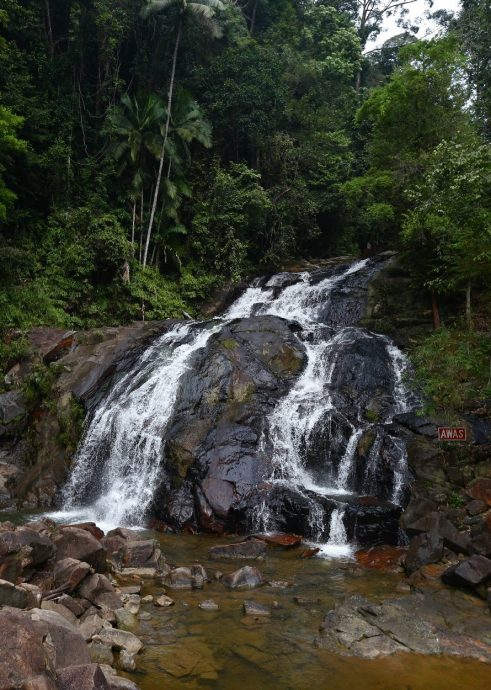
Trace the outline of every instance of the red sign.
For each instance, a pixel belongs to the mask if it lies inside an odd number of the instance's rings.
[[[442,441],[467,441],[467,431],[465,427],[438,427],[438,439]]]

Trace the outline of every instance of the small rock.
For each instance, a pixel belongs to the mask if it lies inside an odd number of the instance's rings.
[[[154,604],[155,606],[160,607],[169,607],[174,605],[175,601],[166,595],[161,595],[161,596],[155,599]]]
[[[204,610],[213,611],[219,610],[219,605],[214,600],[210,599],[208,600],[204,600],[199,603],[199,608]]]
[[[143,597],[142,596],[141,601],[143,603],[152,603],[154,599],[155,598],[151,595],[147,595]]]
[[[465,506],[467,513],[471,516],[475,516],[480,514],[484,512],[488,509],[488,505],[485,501],[478,499],[474,499]]]
[[[122,594],[126,594],[130,595],[135,594],[140,594],[141,590],[141,586],[135,585],[131,586],[123,586],[119,588],[120,593]]]
[[[91,661],[98,664],[105,664],[112,665],[114,661],[112,650],[110,646],[99,641],[92,641],[89,645],[89,650]]]
[[[230,589],[250,589],[264,584],[264,579],[260,571],[254,567],[249,566],[245,566],[229,574],[222,576],[221,580],[224,585]]]
[[[138,616],[140,620],[147,621],[152,619],[152,615],[148,612],[142,611],[144,612],[140,612],[140,613]]]
[[[270,586],[275,589],[285,589],[293,585],[292,584],[292,583],[287,581],[281,580],[273,580],[268,582],[269,586]]]
[[[315,547],[313,548],[307,549],[302,552],[299,557],[302,559],[308,559],[313,557],[319,553],[320,549],[319,547]]]
[[[24,609],[27,604],[27,592],[19,587],[8,581],[4,580],[0,580],[0,606],[10,606],[15,608]]]
[[[90,640],[102,630],[104,622],[100,616],[96,614],[90,614],[84,618],[84,620],[79,623],[79,631],[83,636],[86,641]]]
[[[134,615],[127,609],[123,607],[115,610],[116,623],[118,628],[125,630],[134,628],[137,624],[137,620]]]
[[[58,599],[57,597],[56,602],[62,605],[69,610],[78,618],[84,614],[85,610],[81,604],[75,599],[67,594],[63,594]]]
[[[131,613],[135,615],[139,612],[140,608],[141,598],[136,594],[130,594],[125,602],[124,607]]]
[[[122,577],[132,577],[144,579],[152,579],[157,577],[158,573],[156,568],[142,568],[123,568],[120,572]]]
[[[136,664],[135,660],[134,655],[128,652],[128,651],[124,649],[119,652],[119,661],[118,666],[124,671],[128,672],[132,672],[136,670]]]
[[[245,600],[243,605],[245,614],[253,616],[270,616],[271,612],[269,608],[257,602],[250,600]]]

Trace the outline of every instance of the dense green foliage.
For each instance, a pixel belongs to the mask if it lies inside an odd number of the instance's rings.
[[[175,0],[3,0],[0,17],[0,331],[43,324],[80,327],[145,318],[179,317],[194,310],[215,285],[283,265],[293,258],[373,251],[388,248],[402,250],[416,287],[460,302],[466,292],[468,327],[479,329],[470,312],[474,293],[488,289],[491,278],[490,9],[486,0],[463,0],[461,15],[452,19],[440,12],[441,36],[418,42],[408,25],[379,50],[362,53],[389,14],[404,17],[404,2],[313,0],[200,0],[194,3]]]

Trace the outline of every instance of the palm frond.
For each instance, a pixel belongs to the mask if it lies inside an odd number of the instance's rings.
[[[166,9],[172,6],[182,3],[182,0],[149,0],[146,6],[142,10],[142,14],[145,18],[150,15]]]

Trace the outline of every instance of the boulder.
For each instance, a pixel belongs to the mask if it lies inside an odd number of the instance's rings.
[[[412,539],[404,561],[405,568],[408,573],[414,572],[424,565],[431,563],[436,563],[440,561],[443,555],[443,540],[436,530],[428,533],[422,533]]]
[[[73,612],[70,609],[59,603],[51,600],[45,600],[41,602],[40,608],[47,611],[52,611],[62,616],[70,623],[76,627],[78,623],[77,618]]]
[[[156,541],[152,539],[148,540],[140,540],[136,541],[126,541],[123,548],[122,557],[122,566],[126,568],[131,567],[151,567],[158,568],[160,563],[161,553]]]
[[[106,551],[100,542],[88,530],[71,527],[66,527],[54,536],[54,542],[56,546],[57,554],[56,558],[59,560],[70,558],[87,563],[94,568],[96,572],[103,573],[107,570],[107,555]]]
[[[133,629],[137,626],[137,620],[134,614],[133,614],[124,607],[117,609],[114,611],[116,619],[117,627],[124,630]]]
[[[56,562],[54,568],[54,583],[56,588],[63,588],[65,591],[70,592],[74,591],[82,581],[91,571],[91,567],[88,563],[72,558],[65,558]]]
[[[80,633],[81,633],[86,641],[90,640],[101,631],[104,625],[104,620],[100,616],[95,613],[92,613],[80,621],[79,628]]]
[[[21,433],[25,426],[27,419],[27,414],[26,403],[22,392],[14,390],[0,394],[0,438],[5,437],[15,438]]]
[[[0,580],[0,606],[7,606],[22,609],[26,608],[28,597],[27,592],[23,589],[6,580]]]
[[[469,558],[454,565],[447,569],[442,575],[442,581],[446,584],[461,587],[475,587],[479,585],[484,584],[491,580],[491,560],[481,555],[474,555]]]
[[[263,585],[265,581],[260,571],[253,567],[249,566],[245,566],[229,574],[223,575],[221,581],[228,589],[251,589]]]
[[[203,573],[199,567],[194,566],[194,571],[192,567],[182,567],[174,568],[164,577],[164,584],[171,589],[202,589],[205,579]]]
[[[231,544],[219,545],[214,546],[209,549],[209,555],[211,559],[255,559],[264,557],[267,551],[266,545],[263,541],[256,539],[251,539],[249,540]]]
[[[75,665],[61,670],[58,674],[58,686],[59,690],[110,690],[109,684],[99,665],[90,663],[82,665]]]
[[[114,659],[111,646],[103,643],[99,641],[92,641],[89,646],[89,650],[90,656],[92,663],[101,664],[106,664],[111,666],[114,662]]]
[[[134,672],[136,669],[136,663],[134,655],[129,653],[126,649],[122,649],[119,654],[118,663],[119,668],[124,671],[129,672]]]
[[[32,621],[38,622],[43,631],[45,638],[49,635],[49,641],[46,640],[54,668],[59,669],[67,667],[77,663],[85,664],[90,662],[90,657],[87,646],[83,637],[76,626],[71,623],[63,616],[56,612],[42,609],[33,609],[25,614],[29,615]]]
[[[49,650],[43,643],[46,633],[45,627],[39,622],[35,622],[23,612],[15,609],[3,608],[0,612],[0,689],[21,688],[27,679],[45,675],[46,671],[54,676],[54,668]]]
[[[116,592],[109,579],[104,575],[97,573],[85,578],[78,589],[78,594],[86,599],[98,607],[105,607],[111,609],[121,608],[123,604],[121,597]]]
[[[125,649],[132,654],[136,654],[143,648],[143,643],[135,635],[130,632],[116,629],[102,629],[98,635],[94,639],[110,646],[114,649]]]
[[[21,559],[21,564],[23,568],[31,568],[42,564],[55,555],[55,547],[52,541],[47,537],[31,529],[22,527],[14,530],[16,531],[4,531],[0,533],[0,562],[3,562],[15,554],[22,554]]]

